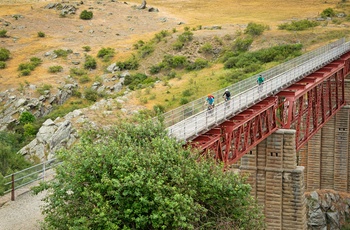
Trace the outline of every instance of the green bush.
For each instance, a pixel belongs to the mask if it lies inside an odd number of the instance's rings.
[[[262,34],[267,28],[268,30],[268,26],[263,25],[251,22],[250,22],[244,31],[245,34],[248,34],[252,36],[258,36]]]
[[[0,30],[0,37],[7,37],[6,32],[7,34],[7,30],[3,29],[4,30]]]
[[[16,154],[23,146],[27,144],[24,137],[23,133],[14,133],[8,130],[6,131],[0,131],[0,159],[0,196],[4,189],[4,181],[2,181],[3,176],[8,175],[14,172],[19,171],[32,165],[27,161],[25,159],[21,154]]]
[[[36,119],[34,115],[31,112],[25,111],[23,112],[22,112],[19,118],[20,125],[21,124],[22,124],[25,125],[23,124],[33,123]]]
[[[154,45],[148,44],[145,45],[139,48],[139,53],[141,57],[142,58],[146,58],[144,57],[151,55],[149,54],[153,53],[155,48],[154,49]]]
[[[64,69],[63,68],[62,66],[55,65],[57,66],[50,66],[49,68],[49,72],[51,73],[55,73],[60,72]]]
[[[45,37],[45,33],[41,31],[40,31],[36,34],[38,34],[38,37]]]
[[[68,55],[69,54],[73,52],[73,51],[69,49],[67,50],[60,49],[52,51],[58,56],[56,57],[61,57],[66,58]]]
[[[0,48],[0,61],[5,61],[9,59],[10,57],[10,51],[8,49],[4,48]]]
[[[103,58],[104,61],[108,61],[114,56],[115,52],[113,48],[107,47],[109,48],[103,48],[98,51],[97,57],[102,58]]]
[[[139,41],[136,42],[138,43],[133,44],[133,48],[136,50],[137,50],[146,44],[145,43],[143,40],[139,40]]]
[[[290,23],[285,23],[278,25],[278,29],[282,30],[295,31],[300,31],[315,27],[319,25],[320,25],[320,23],[316,21],[312,21],[305,19],[304,20],[294,21],[293,21]]]
[[[85,59],[84,68],[87,69],[96,69],[97,67],[97,63],[95,59],[91,56],[90,55],[86,55]]]
[[[190,70],[188,71],[195,70],[199,70],[204,68],[208,66],[209,62],[205,59],[201,58],[197,58],[194,63],[188,63],[186,66],[186,70]]]
[[[132,57],[127,60],[123,62],[116,62],[116,66],[118,66],[120,70],[134,70],[138,69],[139,65],[139,63],[135,56]]]
[[[156,80],[156,79],[149,77],[146,75],[142,73],[137,73],[135,74],[126,76],[124,81],[124,85],[128,86],[131,90],[142,88],[144,88],[153,84]]]
[[[96,90],[93,90],[92,88],[88,88],[84,90],[84,97],[88,100],[94,102],[96,102],[98,98],[98,94]]]
[[[89,46],[84,46],[82,47],[84,51],[88,52],[91,51],[91,47]]]
[[[52,85],[48,84],[45,84],[41,85],[41,86],[37,88],[37,92],[41,95],[45,95],[46,93],[46,91],[50,91],[50,90],[52,87]]]
[[[83,75],[79,77],[79,82],[83,84],[84,83],[90,82],[91,80],[89,76],[87,75]]]
[[[165,55],[162,61],[166,67],[167,66],[173,68],[184,68],[188,62],[187,57],[180,55],[174,55],[176,56],[170,55]]]
[[[182,96],[187,97],[191,96],[192,94],[193,96],[193,90],[191,89],[187,89],[182,92]]]
[[[329,17],[333,17],[337,14],[335,12],[332,8],[328,8],[324,10],[321,12],[321,17],[325,18]]]
[[[80,15],[80,19],[87,20],[89,20],[93,18],[93,12],[91,11],[83,10]]]
[[[182,49],[184,47],[184,43],[180,41],[177,41],[172,44],[173,49],[178,51]]]
[[[31,70],[29,69],[24,69],[20,71],[20,75],[23,76],[29,76],[31,74]]]
[[[62,151],[59,156],[63,163],[57,167],[55,179],[41,186],[51,190],[46,199],[48,205],[44,206],[46,229],[134,229],[219,229],[221,225],[229,226],[233,229],[264,229],[263,217],[256,202],[250,194],[251,186],[245,183],[246,179],[231,171],[223,172],[222,165],[210,160],[202,159],[198,161],[198,155],[183,147],[181,143],[170,137],[160,122],[143,121],[139,119],[137,125],[125,122],[107,132],[90,131],[82,137],[82,141],[70,150]]]
[[[190,31],[187,31],[183,32],[180,36],[179,34],[178,41],[179,41],[183,43],[188,42],[193,40],[193,33]]]
[[[183,105],[189,103],[189,99],[187,98],[182,97],[180,100],[180,104]]]
[[[162,30],[162,31],[156,34],[154,38],[155,41],[156,39],[156,42],[160,42],[164,37],[165,39],[165,37],[170,35],[169,31],[165,30]]]
[[[36,135],[39,129],[39,128],[34,125],[35,124],[28,123],[23,126],[24,132],[24,136],[33,137]]]
[[[81,76],[87,73],[86,72],[84,69],[76,68],[71,68],[70,70],[70,74],[74,76]]]
[[[202,45],[199,50],[199,53],[211,54],[213,51],[213,47],[210,43],[206,43]]]
[[[253,42],[253,39],[251,38],[247,38],[243,39],[241,38],[237,38],[234,43],[233,43],[231,47],[232,51],[237,52],[245,52],[249,50],[249,48]]]
[[[6,62],[2,61],[0,61],[0,69],[2,69],[6,68]]]
[[[34,57],[30,58],[30,64],[31,62],[34,66],[35,67],[40,66],[38,65],[42,64],[42,59],[41,59],[37,57]]]

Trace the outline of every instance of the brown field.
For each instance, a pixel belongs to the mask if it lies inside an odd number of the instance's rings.
[[[146,41],[159,31],[176,29],[181,30],[185,27],[209,26],[218,25],[222,26],[222,30],[208,31],[204,30],[196,31],[195,36],[223,36],[227,34],[233,34],[238,31],[242,31],[249,22],[259,23],[269,26],[270,30],[266,31],[258,40],[253,43],[252,50],[285,42],[303,42],[307,51],[338,38],[333,34],[343,34],[347,36],[348,30],[347,21],[341,24],[329,23],[325,26],[308,31],[295,33],[278,30],[276,25],[293,20],[315,18],[326,8],[332,8],[344,13],[349,7],[340,1],[332,0],[294,0],[290,1],[262,0],[243,1],[233,0],[213,0],[209,1],[189,0],[179,0],[175,1],[163,0],[147,0],[147,7],[154,7],[159,9],[159,13],[151,13],[146,11],[132,9],[132,5],[140,5],[142,1],[129,2],[105,0],[87,1],[80,5],[75,15],[64,18],[59,17],[59,12],[43,8],[49,3],[62,1],[40,0],[0,0],[0,29],[7,29],[8,38],[0,38],[0,47],[5,47],[11,51],[11,58],[7,63],[7,68],[0,70],[0,92],[12,88],[17,88],[22,84],[49,84],[53,86],[59,86],[65,83],[70,68],[75,67],[71,63],[74,57],[52,59],[44,57],[44,53],[58,49],[71,49],[78,55],[77,59],[82,60],[85,53],[81,47],[90,45],[91,51],[87,54],[95,56],[101,47],[113,47],[116,51],[116,55],[112,61],[126,59],[133,51],[131,46],[141,39]],[[179,80],[174,80],[170,83],[173,89],[172,93],[178,94],[189,85],[189,79],[195,78],[195,82],[200,90],[202,95],[220,88],[213,73],[222,71],[220,65],[214,65],[211,69],[207,69],[195,74],[186,74]],[[33,71],[30,76],[19,76],[18,65],[27,61],[34,56],[43,58],[43,64]],[[94,19],[85,21],[78,18],[82,10],[91,8],[94,13]],[[156,98],[162,98],[161,93],[168,87],[160,85],[150,93]],[[48,73],[48,68],[54,65],[63,65],[64,71],[56,74]],[[102,74],[108,63],[99,63],[99,68],[91,72],[92,77]],[[36,35],[39,31],[44,32],[46,38],[40,38]],[[25,16],[17,20],[11,16],[17,14]],[[158,99],[148,103],[149,108],[156,103]],[[3,21],[11,22],[11,26],[4,26]],[[141,70],[145,70],[147,67],[146,63],[142,65]],[[167,18],[166,22],[162,22],[161,18]],[[70,4],[81,1],[70,1]],[[199,84],[205,81],[206,85]],[[139,92],[137,98],[143,93]],[[179,25],[179,21],[185,24]]]

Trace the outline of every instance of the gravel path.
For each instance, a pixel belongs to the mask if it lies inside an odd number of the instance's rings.
[[[39,195],[34,195],[30,192],[25,193],[19,196],[17,196],[15,201],[9,201],[4,204],[0,209],[0,230],[39,230],[40,226],[39,221],[42,221],[44,217],[41,213],[40,208],[44,203],[40,200],[46,196],[46,191],[45,191],[38,194]]]

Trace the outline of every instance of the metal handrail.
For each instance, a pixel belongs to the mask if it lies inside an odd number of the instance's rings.
[[[205,108],[194,110],[196,113],[187,113],[187,117],[184,112],[181,116],[175,117],[174,112],[170,111],[164,115],[168,132],[172,136],[180,140],[189,140],[202,132],[218,124],[218,123],[235,115],[247,108],[289,86],[297,81],[337,59],[342,55],[350,50],[350,43],[345,43],[345,39],[341,39],[337,41],[322,47],[316,50],[289,61],[276,67],[261,73],[266,79],[262,90],[260,92],[256,82],[257,76],[251,77],[229,87],[228,88],[233,92],[233,96],[229,103],[230,107],[228,111],[224,103],[220,102],[215,106],[213,115],[209,116]],[[193,108],[199,107],[198,104],[203,105],[205,97],[196,100],[197,104],[194,104]],[[219,99],[224,92],[224,88],[212,94]],[[169,113],[172,116],[169,119]],[[171,122],[175,124],[170,125]]]
[[[345,37],[334,42],[324,46],[281,64],[263,72],[258,73],[263,75],[266,81],[273,78],[306,62],[318,56],[325,54],[332,49],[337,48],[341,49],[345,42]],[[203,106],[206,97],[202,97],[189,103],[167,112],[163,114],[164,118],[164,123],[165,127],[169,127],[200,112],[204,111],[205,109]],[[230,90],[232,97],[235,97],[240,94],[251,88],[256,86],[256,81],[258,74],[231,85],[225,88],[212,93],[216,99],[216,103],[221,103],[223,100],[221,96],[226,88]],[[334,59],[331,58],[325,62],[330,62]]]
[[[5,194],[11,192],[11,200],[15,200],[15,191],[29,184],[31,184],[35,182],[40,180],[44,180],[50,176],[53,175],[53,172],[47,172],[52,169],[53,169],[58,165],[62,163],[61,161],[57,161],[57,159],[55,158],[45,162],[32,166],[17,172],[11,174],[6,176],[4,176],[5,181],[8,181],[3,184],[4,187],[5,185]]]

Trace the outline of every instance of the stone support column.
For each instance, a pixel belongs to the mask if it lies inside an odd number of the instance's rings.
[[[297,159],[295,145],[295,130],[278,130],[263,141],[250,153],[245,155],[242,159],[241,164],[241,170],[250,174],[249,181],[252,186],[252,193],[257,199],[260,205],[262,205],[266,219],[267,229],[307,229],[306,214],[306,203],[304,193],[304,180],[303,167],[297,167]]]

